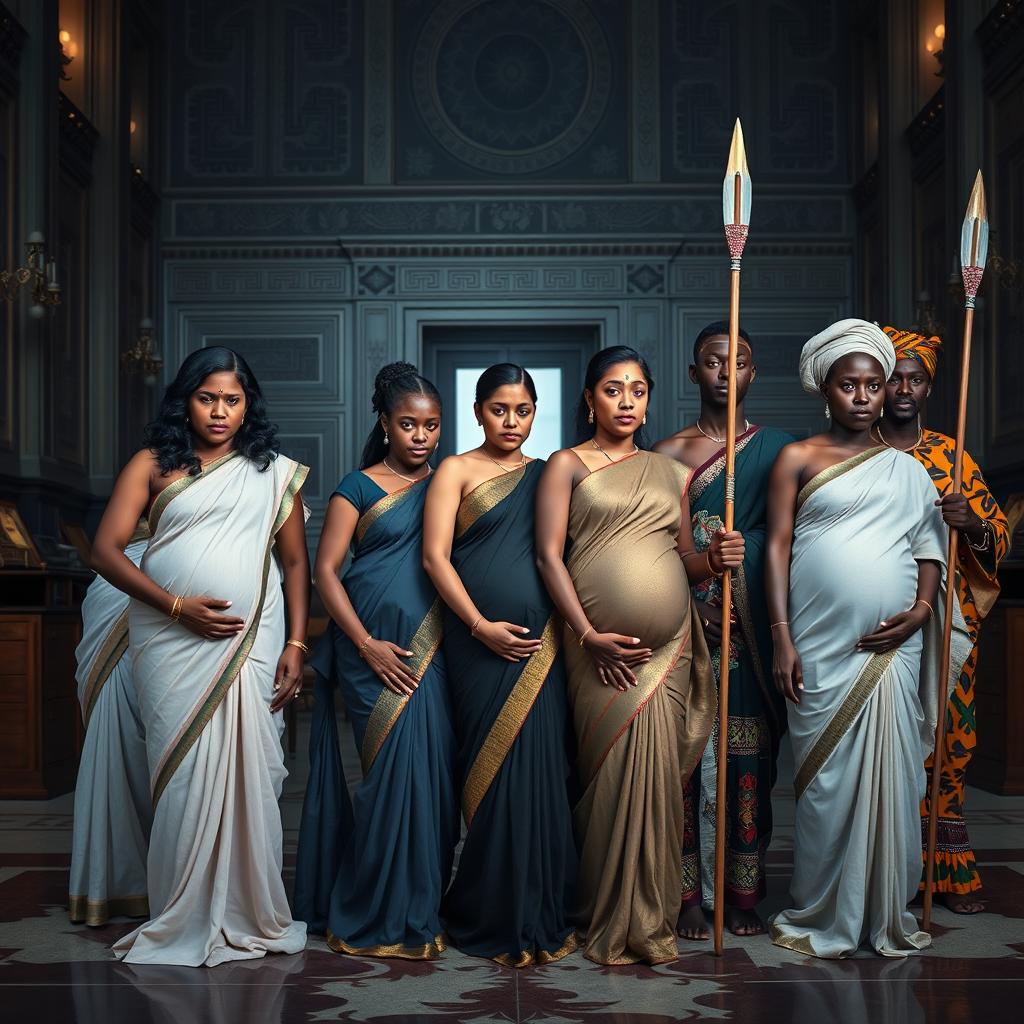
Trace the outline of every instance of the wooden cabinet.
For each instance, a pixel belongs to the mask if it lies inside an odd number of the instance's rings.
[[[1003,795],[1024,795],[1024,564],[1005,564],[1000,573],[1002,595],[982,625],[979,646],[979,657],[975,688],[978,741],[967,775],[969,784]]]
[[[81,635],[80,604],[90,578],[88,574],[45,571],[0,571],[0,798],[48,798],[70,791],[74,784],[83,737],[75,683],[75,649]]]

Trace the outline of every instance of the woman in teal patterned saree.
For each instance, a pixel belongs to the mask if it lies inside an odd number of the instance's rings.
[[[424,520],[425,565],[446,603],[444,650],[459,742],[463,813],[467,830],[457,872],[443,904],[443,919],[452,943],[462,951],[515,967],[553,962],[575,949],[575,935],[567,920],[566,905],[577,871],[566,783],[567,700],[565,675],[559,648],[560,634],[549,598],[536,569],[534,543],[534,495],[544,462],[526,459],[521,450],[533,422],[536,394],[528,372],[510,363],[486,370],[478,383],[475,410],[486,436],[480,448],[444,461],[431,485]]]
[[[453,773],[455,749],[440,644],[442,607],[422,566],[422,515],[429,474],[427,459],[436,445],[441,408],[436,390],[406,363],[388,365],[378,374],[374,406],[380,417],[362,458],[364,469],[346,475],[332,497],[317,559],[316,584],[334,621],[311,662],[317,671],[317,699],[311,735],[311,768],[300,832],[295,891],[296,913],[310,922],[310,931],[326,931],[328,944],[336,952],[364,956],[435,959],[444,948],[439,911],[458,837],[458,812]],[[340,768],[333,687],[340,687],[362,762],[363,779],[355,789],[351,812]],[[336,576],[351,541],[354,555],[341,583]]]

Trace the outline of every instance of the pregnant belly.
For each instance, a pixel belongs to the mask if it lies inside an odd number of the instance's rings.
[[[206,596],[232,602],[232,609],[223,614],[246,615],[262,588],[263,572],[263,559],[250,548],[218,547],[199,556],[184,557],[180,549],[150,550],[143,562],[143,571],[160,586],[172,593],[188,596]]]
[[[880,558],[865,545],[857,550],[851,545],[838,546],[830,550],[817,546],[812,550],[801,550],[795,543],[790,578],[790,615],[794,636],[809,629],[821,629],[823,625],[854,642],[857,638],[876,629],[882,620],[910,607],[916,598],[918,565],[909,552],[896,554],[889,552]]]
[[[689,612],[689,591],[684,569],[674,548],[667,550],[660,543],[657,550],[644,551],[644,545],[639,545],[625,555],[621,550],[604,553],[591,561],[573,580],[588,618],[597,630],[638,637],[643,645],[656,649],[671,641],[678,633]]]

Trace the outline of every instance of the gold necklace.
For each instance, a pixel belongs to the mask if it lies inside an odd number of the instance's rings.
[[[881,428],[876,425],[873,427],[874,435],[881,444],[891,449],[906,453],[913,451],[922,443],[923,437],[923,428],[920,424],[920,415],[918,421],[919,432],[917,440],[910,446],[906,448],[901,448],[887,442],[881,432]]]
[[[718,444],[726,443],[726,438],[722,437],[717,437],[710,434],[701,427],[699,416],[695,425],[700,433],[707,438]],[[749,430],[750,426],[749,420],[744,419],[744,429],[741,433],[745,433]]]
[[[620,459],[613,459],[593,437],[591,441],[595,448],[601,452],[607,458],[610,463],[615,463],[633,455],[639,452],[639,448],[634,443],[634,450],[618,458]]]
[[[481,454],[499,468],[508,473],[516,471],[526,465],[527,461],[525,455],[523,455],[520,462],[511,467],[507,467],[491,457],[481,448],[479,450]]]
[[[427,472],[424,476],[417,478],[411,478],[399,473],[390,466],[386,456],[382,459],[382,464],[394,475],[407,482],[412,483],[419,482],[429,476],[432,471],[432,467],[427,466]]]

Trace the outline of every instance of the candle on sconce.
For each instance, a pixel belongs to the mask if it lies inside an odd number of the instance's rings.
[[[57,266],[55,260],[51,259],[47,265],[47,278],[48,286],[53,289],[58,287],[57,278]]]

